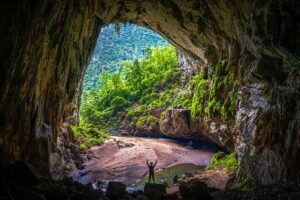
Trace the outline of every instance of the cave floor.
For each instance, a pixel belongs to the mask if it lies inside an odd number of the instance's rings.
[[[75,172],[73,178],[78,181],[84,184],[90,183],[94,183],[98,180],[110,180],[123,182],[127,185],[132,185],[138,181],[147,174],[148,170],[146,163],[146,159],[153,162],[158,159],[157,165],[155,168],[156,171],[176,164],[185,163],[189,163],[201,166],[207,165],[210,161],[214,153],[206,149],[206,151],[202,150],[192,149],[185,145],[169,139],[139,138],[141,137],[113,137],[112,139],[107,141],[102,145],[98,146],[94,146],[89,150],[93,157],[93,158],[85,162],[85,170],[80,170]]]

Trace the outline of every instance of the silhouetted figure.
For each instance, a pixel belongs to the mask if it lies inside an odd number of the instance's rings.
[[[178,179],[179,179],[178,175],[175,175],[173,178],[173,182],[174,184],[178,183]]]
[[[149,184],[151,180],[152,177],[153,183],[155,183],[154,172],[154,167],[155,167],[157,163],[157,159],[155,163],[151,162],[150,161],[150,165],[147,159],[146,162],[147,160],[147,164],[149,168]]]

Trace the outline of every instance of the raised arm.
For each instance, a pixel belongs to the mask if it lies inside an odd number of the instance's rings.
[[[146,159],[147,166],[149,167],[150,166],[148,160]]]
[[[157,159],[154,165],[154,167],[155,167],[157,163]]]

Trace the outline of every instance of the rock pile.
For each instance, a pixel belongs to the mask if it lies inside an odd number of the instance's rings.
[[[52,199],[59,200],[68,199],[72,200],[79,199],[88,199],[95,200],[104,199],[102,194],[93,190],[91,185],[82,185],[76,182],[74,182],[70,179],[66,179],[62,181],[53,181],[41,176],[37,169],[34,166],[27,162],[19,161],[7,167],[1,167],[0,172],[0,199],[7,199],[22,200],[26,199],[35,200],[48,200]]]

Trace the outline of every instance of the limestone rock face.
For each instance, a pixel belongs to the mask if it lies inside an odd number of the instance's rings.
[[[44,175],[49,174],[50,153],[55,153],[57,139],[63,122],[66,122],[76,108],[75,102],[87,62],[93,50],[102,22],[94,14],[94,6],[84,1],[78,3],[67,1],[47,1],[10,3],[2,1],[0,5],[0,9],[3,14],[0,26],[1,30],[0,37],[1,45],[0,89],[1,93],[0,100],[0,156],[2,161],[9,162],[16,160],[27,160],[35,164]]]
[[[184,136],[188,137],[189,136],[193,136],[196,130],[195,123],[191,119],[190,111],[186,109],[169,109],[171,110],[167,110],[167,112],[164,117],[163,121],[160,124],[160,129],[163,134],[170,136]]]
[[[86,159],[86,153],[82,150],[80,149],[79,142],[75,140],[74,136],[70,128],[68,123],[64,123],[61,125],[60,134],[58,135],[57,142],[56,151],[51,153],[50,154],[50,171],[51,177],[55,179],[55,180],[59,180],[72,176],[72,173],[77,169],[82,169],[83,167],[84,160]]]
[[[150,28],[159,33],[177,47],[189,55],[199,59],[200,63],[208,67],[208,73],[211,74],[211,66],[227,57],[229,64],[228,70],[232,71],[239,80],[237,112],[234,117],[224,121],[207,120],[204,115],[200,120],[204,134],[220,144],[231,146],[237,151],[241,165],[239,172],[240,177],[249,176],[264,184],[285,180],[300,180],[300,88],[300,68],[299,64],[300,48],[300,2],[283,0],[223,1],[193,0],[189,1],[177,0],[122,0],[118,1],[104,0],[47,0],[45,1],[20,1],[16,3],[1,0],[0,7],[1,16],[0,29],[0,63],[0,159],[7,163],[19,159],[32,161],[44,174],[49,174],[49,154],[57,152],[56,147],[57,137],[61,133],[60,126],[67,121],[76,122],[76,118],[70,118],[78,108],[78,101],[83,73],[96,42],[97,35],[102,24],[116,22],[133,22]]]
[[[183,82],[183,84],[187,84],[188,80],[201,70],[203,70],[204,71],[206,69],[200,69],[203,68],[207,65],[197,58],[187,54],[184,52],[180,50],[177,50],[178,60],[179,58],[180,63],[180,67],[181,79]]]

